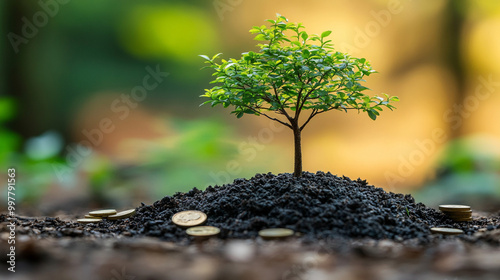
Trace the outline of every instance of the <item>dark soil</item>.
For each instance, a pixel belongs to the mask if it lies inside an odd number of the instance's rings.
[[[304,172],[302,178],[293,178],[291,174],[258,174],[250,179],[237,179],[233,183],[221,186],[209,187],[203,192],[195,188],[188,192],[167,196],[151,205],[143,205],[137,208],[137,214],[131,218],[115,221],[106,221],[96,224],[81,225],[74,221],[63,221],[57,218],[34,219],[18,218],[18,232],[52,237],[71,236],[88,236],[107,237],[120,235],[127,236],[153,236],[169,241],[187,243],[191,241],[182,229],[174,225],[171,220],[172,215],[180,211],[189,210],[200,210],[208,215],[207,225],[215,226],[221,229],[220,239],[255,239],[258,235],[258,231],[265,228],[280,227],[290,228],[298,233],[299,239],[307,243],[319,240],[342,239],[390,239],[398,242],[410,240],[417,244],[426,244],[437,238],[456,238],[431,235],[429,228],[439,226],[451,227],[463,229],[465,234],[458,238],[476,242],[479,238],[473,238],[475,231],[485,232],[500,229],[500,219],[497,215],[489,218],[476,218],[471,222],[455,223],[436,210],[415,202],[411,195],[396,194],[367,184],[364,180],[352,180],[346,177],[340,178],[329,173],[317,172],[316,174]],[[499,240],[483,238],[482,241],[499,245]],[[0,215],[0,222],[7,222],[7,215]]]

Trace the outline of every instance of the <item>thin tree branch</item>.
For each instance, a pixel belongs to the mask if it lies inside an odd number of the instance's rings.
[[[291,129],[293,129],[291,125],[280,120],[269,116],[269,115],[266,114],[258,111],[251,107],[247,105],[243,105],[243,107],[244,107],[251,110],[251,111],[255,112],[260,115],[262,115],[266,117],[271,120],[278,122],[290,128]]]
[[[309,122],[317,113],[317,110],[315,109],[313,109],[310,115],[306,121],[299,129],[301,132],[303,129]]]
[[[327,70],[329,71],[324,72],[321,76],[319,80],[314,87],[309,90],[302,101],[299,108],[297,108],[298,111],[302,109],[310,94],[317,89],[317,88],[322,81],[326,74],[332,70]],[[300,100],[299,98],[298,100]]]
[[[294,119],[297,123],[300,115],[301,108],[299,108],[301,102],[300,102],[302,97],[302,93],[304,88],[304,86],[302,86],[298,93],[296,105],[295,104],[296,108]]]
[[[318,111],[316,114],[316,115],[322,113],[327,112],[333,110],[360,110],[360,108],[353,108],[355,107],[347,108],[342,108],[338,106],[334,106],[336,107],[331,107],[327,109],[322,111]]]
[[[290,121],[291,117],[289,115],[286,111],[284,107],[284,104],[282,104],[279,98],[279,97],[276,86],[275,86],[273,82],[273,87],[275,98],[276,96],[276,100],[280,105],[280,112],[284,115],[285,115],[288,120]]]
[[[313,110],[308,118],[304,124],[300,127],[300,131],[304,130],[303,129],[309,122],[312,118],[321,113],[327,112],[333,110],[359,110],[359,108],[343,108],[339,106],[333,106],[335,107],[331,107],[325,110],[319,111],[317,109],[313,109]]]

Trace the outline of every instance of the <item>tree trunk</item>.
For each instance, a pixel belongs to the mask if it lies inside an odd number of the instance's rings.
[[[298,124],[297,125],[293,125],[294,143],[295,150],[294,163],[294,177],[301,177],[302,175],[302,163],[301,142],[301,132],[299,127]]]

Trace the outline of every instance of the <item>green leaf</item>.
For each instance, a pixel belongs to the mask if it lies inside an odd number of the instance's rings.
[[[228,69],[230,67],[235,65],[237,63],[233,62],[228,64],[224,67],[224,69]]]
[[[310,54],[310,51],[306,49],[302,51],[304,58],[309,58]]]
[[[198,55],[201,57],[209,61],[211,61],[211,60],[208,56],[204,55]]]
[[[333,32],[331,31],[325,31],[321,34],[321,38],[324,38],[328,36]]]
[[[263,34],[257,34],[259,35],[255,36],[254,40],[261,41],[266,41],[267,39],[265,35]]]
[[[377,116],[378,115],[374,114],[370,109],[369,111],[367,111],[369,116],[372,120],[376,120]]]
[[[216,58],[222,54],[223,53],[217,53],[219,54],[215,54],[212,58],[212,61],[216,59]]]
[[[200,107],[204,105],[212,102],[212,100],[208,100],[199,105]],[[204,94],[203,97],[206,97]]]
[[[308,34],[304,31],[302,31],[301,33],[301,37],[305,42],[307,40],[308,36]]]
[[[262,31],[258,28],[260,27],[254,27],[248,31],[253,34],[261,32]]]

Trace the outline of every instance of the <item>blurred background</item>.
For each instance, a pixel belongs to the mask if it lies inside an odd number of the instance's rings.
[[[293,22],[302,22],[310,34],[332,29],[331,38],[337,50],[366,58],[379,73],[371,76],[366,83],[374,95],[383,93],[399,96],[398,110],[385,112],[374,122],[365,114],[334,112],[317,116],[303,132],[303,150],[304,170],[314,172],[320,170],[350,177],[366,179],[373,185],[395,192],[412,192],[418,200],[432,206],[442,203],[470,203],[474,208],[492,211],[500,210],[500,36],[500,3],[495,0],[446,0],[426,1],[394,0],[319,0],[303,1],[196,0],[130,1],[11,0],[0,2],[0,126],[1,210],[6,210],[7,168],[16,168],[16,201],[18,213],[50,214],[60,210],[99,207],[136,207],[141,201],[148,204],[176,192],[233,182],[234,178],[249,178],[258,173],[293,172],[293,145],[292,132],[262,117],[246,116],[239,120],[222,107],[199,106],[204,100],[199,97],[212,79],[211,70],[200,70],[204,65],[200,54],[211,55],[221,52],[226,59],[257,48],[249,29],[280,13]]]

